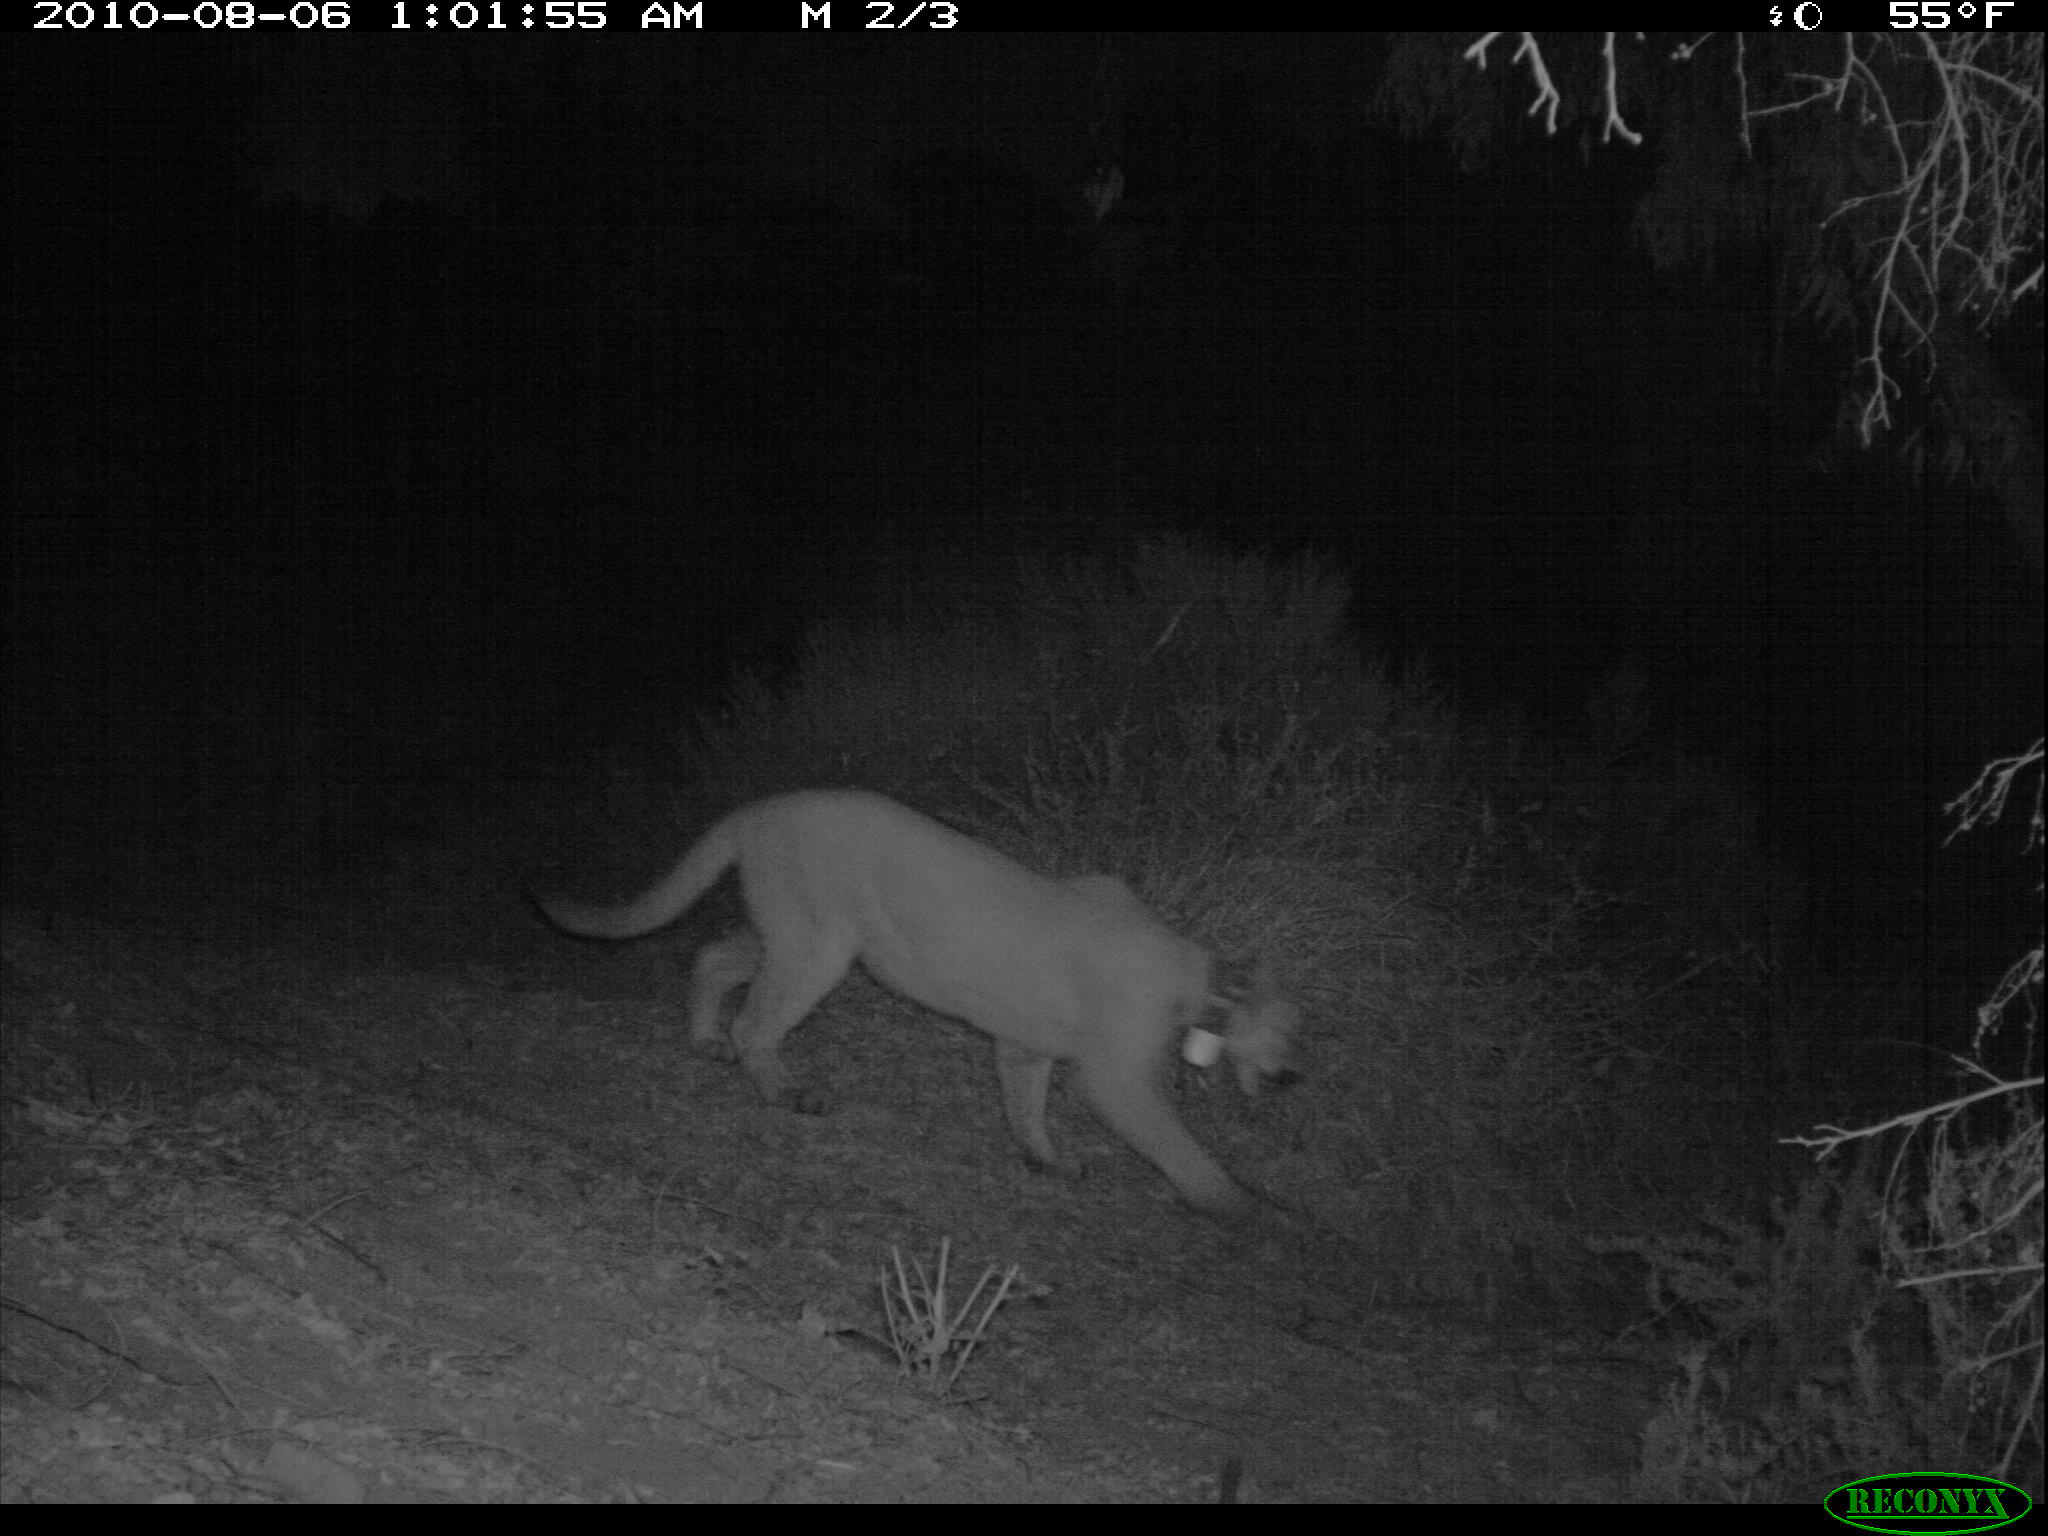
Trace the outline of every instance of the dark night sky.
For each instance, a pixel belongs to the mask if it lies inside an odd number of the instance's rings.
[[[1773,837],[1816,878],[1832,921],[1884,946],[1937,910],[1974,910],[1968,882],[2011,848],[1936,855],[1937,805],[2039,730],[2040,594],[2017,578],[1995,506],[1828,444],[1848,365],[1843,345],[1783,316],[1761,267],[1729,258],[1712,272],[1655,270],[1627,232],[1648,154],[1530,136],[1477,175],[1372,115],[1376,45],[1343,37],[1128,36],[1108,62],[1091,34],[514,40],[419,38],[8,39],[8,731],[12,779],[181,784],[330,764],[396,781],[481,770],[547,776],[609,730],[679,717],[734,663],[776,667],[808,623],[918,567],[981,580],[1018,547],[1074,547],[1158,526],[1312,546],[1355,577],[1362,645],[1405,661],[1425,656],[1465,703],[1569,724],[1594,681],[1627,656],[1645,668],[1661,740],[1722,764],[1759,790]],[[1113,101],[1128,198],[1116,224],[1091,231],[1078,193],[1103,142]]]

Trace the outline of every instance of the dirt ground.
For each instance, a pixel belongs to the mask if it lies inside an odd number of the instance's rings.
[[[4,913],[4,1310],[0,1498],[8,1502],[1607,1501],[1625,1499],[1660,1383],[1648,1365],[1499,1305],[1468,1309],[1403,1302],[1379,1282],[1372,1250],[1299,1220],[1228,1231],[1178,1205],[1165,1182],[1056,1085],[1050,1123],[1088,1173],[1073,1184],[1027,1170],[1005,1132],[987,1041],[853,978],[789,1042],[790,1065],[834,1097],[818,1120],[761,1107],[742,1073],[692,1056],[680,1036],[681,965],[693,935],[610,948],[554,938],[517,901],[517,882],[474,855],[423,846],[379,849],[315,879],[245,880],[217,900],[115,908],[59,898]],[[943,1250],[948,1313],[993,1269],[973,1315],[1015,1270],[983,1338],[947,1384],[904,1371],[883,1308],[884,1268],[933,1279]],[[1230,1162],[1268,1116],[1190,1082],[1180,1088],[1190,1125]]]

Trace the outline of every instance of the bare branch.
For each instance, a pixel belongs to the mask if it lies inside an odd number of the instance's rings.
[[[1865,444],[1891,422],[1896,356],[1923,353],[1930,372],[1937,364],[1933,339],[1946,312],[1989,326],[2043,284],[2042,34],[1925,32],[1911,34],[1843,33],[1839,68],[1826,74],[1787,69],[1775,87],[1755,79],[1748,42],[1737,34],[1733,46],[1739,134],[1748,154],[1760,126],[1822,105],[1850,118],[1852,132],[1884,155],[1889,171],[1836,202],[1821,223],[1842,227],[1868,283],[1866,338],[1856,366],[1866,380],[1857,424]],[[1524,32],[1510,63],[1527,65],[1536,90],[1528,114],[1543,116],[1547,133],[1555,134],[1563,100],[1534,34]],[[1617,33],[1602,33],[1604,140],[1616,136],[1635,146],[1643,141],[1621,118]],[[1673,46],[1671,62],[1694,62],[1714,33]],[[1489,47],[1502,33],[1487,33],[1465,50],[1464,58],[1484,70]]]
[[[1547,109],[1546,133],[1554,135],[1557,127],[1557,111],[1563,100],[1552,81],[1533,33],[1524,32],[1511,63],[1518,63],[1527,58],[1531,73],[1539,88],[1536,100],[1529,109],[1528,116]],[[1467,49],[1464,56],[1483,71],[1487,67],[1486,49],[1501,33],[1487,33]]]

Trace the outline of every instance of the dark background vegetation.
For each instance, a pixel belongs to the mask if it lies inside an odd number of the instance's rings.
[[[1517,711],[1535,732],[1580,729],[1592,690],[1618,667],[1641,674],[1639,753],[1711,764],[1753,798],[1770,851],[1806,882],[1801,947],[1829,967],[1975,970],[2009,948],[1991,848],[1938,849],[1941,806],[1989,755],[2027,736],[2040,659],[2030,591],[1985,494],[1835,443],[1849,340],[1816,335],[1758,258],[1656,271],[1628,231],[1651,157],[1531,131],[1476,176],[1376,116],[1369,41],[1137,37],[1115,58],[1128,206],[1108,232],[1089,230],[1077,193],[1103,146],[1097,39],[703,36],[684,49],[423,36],[134,46],[78,37],[9,40],[8,742],[19,796],[56,773],[144,841],[221,794],[281,837],[365,801],[462,803],[505,774],[555,777],[628,723],[664,730],[713,700],[733,666],[782,675],[808,627],[915,576],[971,590],[1021,549],[1104,550],[1159,528],[1318,554],[1355,584],[1357,646],[1389,669],[1424,662],[1465,711]],[[2006,361],[2016,386],[2037,372],[2024,346]]]

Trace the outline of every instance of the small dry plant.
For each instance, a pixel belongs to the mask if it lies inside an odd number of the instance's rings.
[[[890,1339],[905,1374],[919,1378],[935,1395],[946,1396],[1018,1276],[1019,1268],[1013,1264],[970,1329],[965,1326],[976,1302],[998,1272],[991,1265],[956,1311],[949,1312],[946,1290],[950,1240],[943,1238],[935,1278],[929,1278],[913,1257],[907,1274],[900,1251],[892,1246],[893,1280],[887,1267],[880,1277]]]

